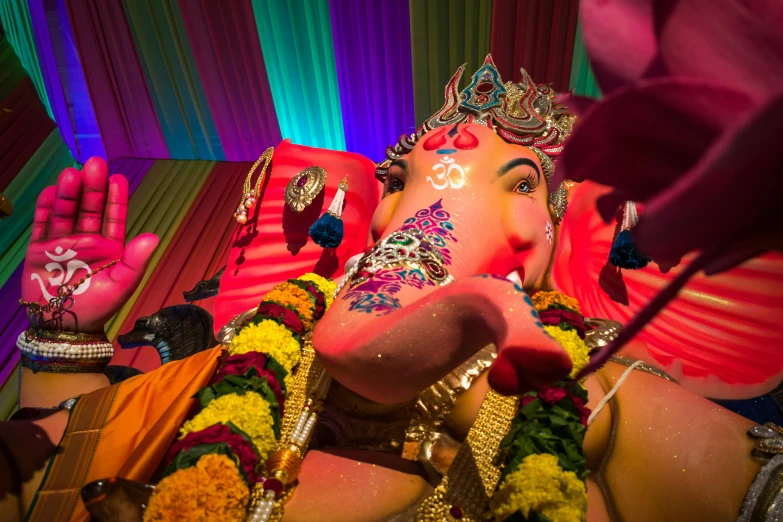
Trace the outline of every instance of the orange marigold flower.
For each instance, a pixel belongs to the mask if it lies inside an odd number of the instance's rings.
[[[538,292],[531,296],[534,305],[537,310],[542,311],[548,309],[551,305],[556,304],[566,307],[581,314],[581,309],[577,300],[558,291],[550,291],[546,292]]]
[[[314,313],[314,304],[309,294],[305,290],[294,284],[287,281],[276,286],[263,297],[262,301],[273,301],[285,305],[292,306],[302,318],[305,329],[309,330],[313,327]]]
[[[195,466],[177,471],[161,480],[153,492],[143,518],[143,522],[215,522],[219,521],[242,522],[246,515],[246,508],[250,493],[235,464],[225,455],[208,454],[200,458]]]

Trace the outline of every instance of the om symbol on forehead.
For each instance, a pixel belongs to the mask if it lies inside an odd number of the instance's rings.
[[[444,156],[437,163],[432,166],[432,170],[435,171],[435,179],[431,176],[427,176],[426,179],[436,190],[445,190],[446,188],[459,189],[465,185],[465,173],[463,167],[458,164],[455,159],[448,156]]]

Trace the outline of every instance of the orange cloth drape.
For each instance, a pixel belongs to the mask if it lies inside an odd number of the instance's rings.
[[[182,424],[197,401],[192,398],[200,388],[206,385],[213,375],[222,349],[217,347],[182,360],[167,364],[155,371],[82,396],[73,408],[66,430],[33,502],[27,522],[88,522],[90,518],[80,497],[80,488],[92,481],[116,476],[144,482],[148,481],[159,465]]]

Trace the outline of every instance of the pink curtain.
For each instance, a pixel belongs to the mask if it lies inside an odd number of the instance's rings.
[[[230,161],[253,161],[268,147],[279,143],[281,137],[261,48],[251,0],[234,0],[222,3],[211,0],[179,0],[180,10],[205,93],[226,159]]]
[[[83,67],[88,87],[108,159],[124,156],[156,158],[167,158],[169,154],[136,52],[121,1],[117,0],[67,0],[67,6],[75,41]]]
[[[200,280],[211,277],[227,262],[230,246],[231,234],[235,228],[233,213],[241,195],[244,179],[252,163],[217,163],[177,231],[169,246],[120,329],[120,334],[130,331],[138,318],[150,315],[165,307],[184,303],[183,292],[190,289]],[[115,354],[112,364],[132,365],[146,372],[160,366],[158,353],[151,347],[123,350],[115,342]],[[212,313],[214,298],[196,303]]]

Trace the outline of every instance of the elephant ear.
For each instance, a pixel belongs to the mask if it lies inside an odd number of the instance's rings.
[[[379,202],[378,183],[374,176],[376,165],[362,155],[296,145],[286,140],[276,147],[257,202],[248,212],[248,223],[237,227],[232,236],[231,250],[227,266],[222,276],[214,310],[214,327],[216,332],[233,318],[257,306],[264,294],[277,284],[308,272],[314,272],[325,277],[337,277],[342,275],[344,265],[349,258],[366,250],[369,244],[369,228],[373,213]],[[308,235],[309,228],[328,208],[338,189],[339,184],[346,175],[349,189],[345,197],[345,206],[342,213],[344,235],[340,245],[333,249],[322,249]],[[286,204],[284,195],[289,182],[300,172],[312,166],[322,167],[327,173],[325,186],[310,204],[299,213],[295,212]],[[230,194],[238,199],[240,194]]]
[[[783,326],[783,254],[771,253],[747,262],[727,272],[708,277],[701,273],[694,276],[683,290],[638,336],[647,346],[646,359],[664,369],[690,390],[710,398],[737,399],[754,397],[772,390],[783,379]],[[578,299],[586,316],[614,319],[625,324],[693,259],[693,255],[687,256],[673,267],[653,262],[642,270],[621,270],[608,263],[608,253],[617,230],[616,222],[606,224],[596,211],[596,199],[610,190],[588,181],[572,187],[568,211],[561,226],[560,239],[552,274],[554,286]]]

